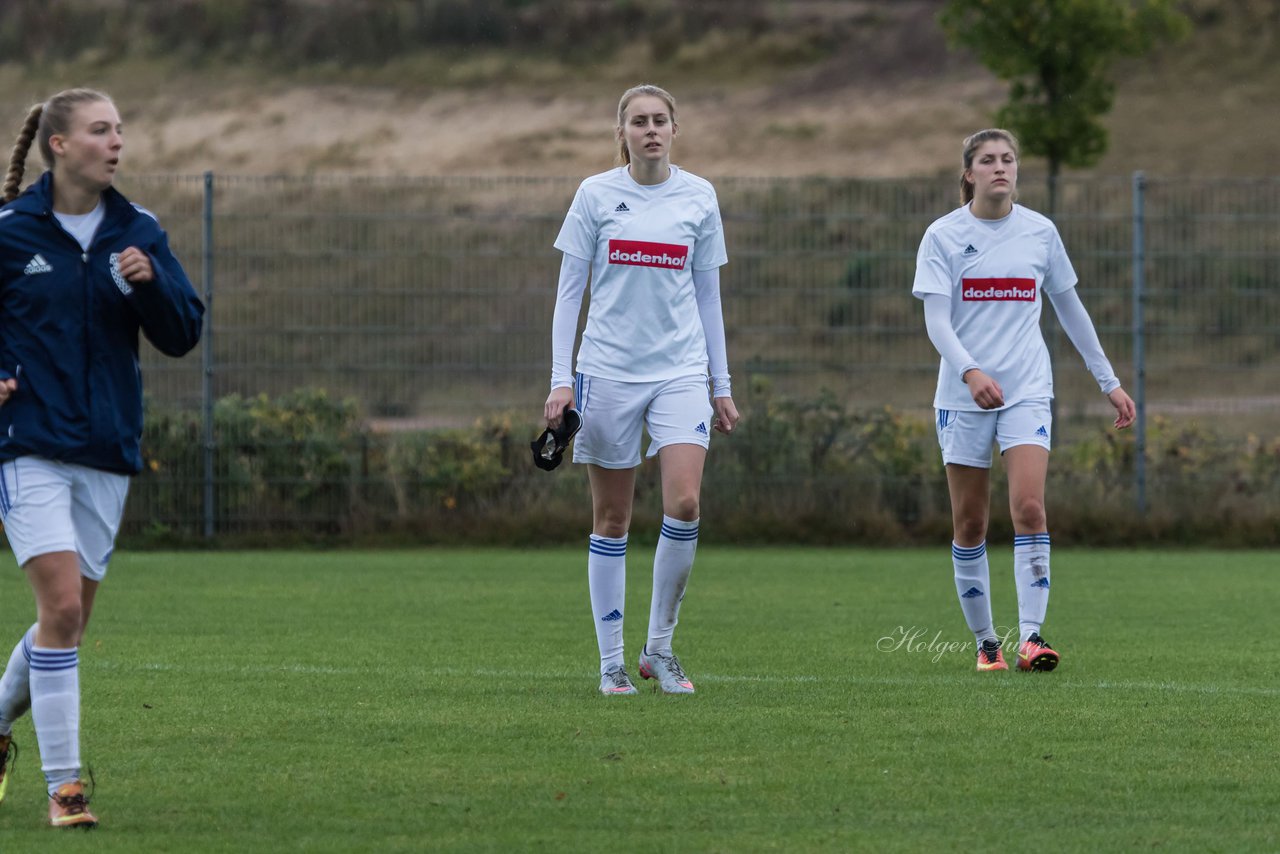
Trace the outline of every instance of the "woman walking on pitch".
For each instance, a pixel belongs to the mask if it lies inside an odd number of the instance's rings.
[[[38,618],[14,648],[0,682],[0,800],[4,795],[12,772],[12,723],[30,707],[49,795],[49,822],[56,827],[95,827],[80,775],[78,649],[120,525],[130,476],[141,470],[142,389],[138,365],[138,331],[168,356],[182,356],[194,347],[200,336],[204,309],[153,215],[131,203],[112,187],[123,144],[121,122],[111,98],[91,89],[70,89],[32,108],[16,141],[4,186],[4,206],[0,211],[0,511],[9,542],[32,587]],[[19,196],[26,158],[34,139],[49,170]]]
[[[1050,401],[1053,396],[1051,364],[1039,327],[1043,294],[1049,299],[1062,326],[1117,413],[1114,426],[1123,430],[1133,422],[1136,407],[1116,378],[1076,289],[1077,278],[1055,225],[1049,219],[1015,203],[1019,152],[1016,140],[1007,130],[987,129],[969,136],[963,143],[961,185],[963,206],[931,224],[919,248],[913,294],[923,300],[927,332],[942,358],[935,400],[937,433],[948,478],[954,528],[952,552],[956,590],[967,623],[978,643],[977,671],[1007,670],[992,618],[986,540],[989,516],[989,474],[993,441],[998,444],[1005,462],[1014,532],[1014,571],[1019,614],[1018,668],[1050,672],[1061,657],[1040,634],[1050,590],[1050,544],[1044,498],[1051,434]]]
[[[660,458],[664,517],[654,563],[653,590],[647,640],[639,657],[639,673],[671,694],[691,694],[695,689],[672,649],[672,638],[694,558],[699,533],[700,487],[711,428],[731,434],[739,418],[731,396],[719,286],[719,269],[727,260],[717,197],[712,184],[670,163],[670,150],[678,129],[674,98],[661,88],[645,84],[625,91],[618,106],[616,134],[623,166],[582,181],[554,246],[563,253],[554,319],[551,391],[543,410],[548,426],[557,427],[567,407],[577,406],[583,416],[573,461],[588,465],[594,523],[588,550],[588,581],[600,661],[602,695],[637,693],[624,665],[625,561],[643,426],[651,436],[647,456]],[[574,379],[570,367],[578,315],[590,275],[591,299]]]

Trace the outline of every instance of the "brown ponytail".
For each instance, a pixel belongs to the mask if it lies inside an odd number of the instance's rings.
[[[0,204],[6,204],[18,196],[25,171],[25,165],[29,150],[36,134],[44,108],[44,104],[38,104],[32,107],[15,142],[3,187],[3,197]]]

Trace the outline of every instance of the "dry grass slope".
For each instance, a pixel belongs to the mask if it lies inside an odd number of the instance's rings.
[[[88,83],[108,88],[122,104],[130,132],[127,169],[142,172],[458,174],[583,175],[612,166],[612,113],[621,88],[641,80],[667,84],[680,98],[683,136],[677,148],[678,162],[709,176],[806,175],[879,177],[945,174],[952,170],[960,137],[989,119],[1003,101],[1006,87],[969,58],[948,50],[934,20],[941,0],[775,4],[770,26],[733,30],[714,28],[687,40],[679,33],[656,33],[600,51],[559,47],[440,49],[399,54],[376,66],[319,62],[291,68],[244,62],[86,52],[76,59],[0,65],[0,111],[15,129],[28,104],[64,86]],[[1095,171],[1115,175],[1142,168],[1153,174],[1274,175],[1274,141],[1280,134],[1280,9],[1265,0],[1186,0],[1196,30],[1188,42],[1117,67],[1118,101],[1108,120],[1112,147]]]

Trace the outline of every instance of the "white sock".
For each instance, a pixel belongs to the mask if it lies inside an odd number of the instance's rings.
[[[80,697],[78,675],[78,651],[74,649],[51,649],[33,646],[31,650],[30,677],[32,717],[45,775],[51,796],[59,785],[79,778],[80,769],[79,738]]]
[[[30,708],[31,698],[29,679],[30,669],[30,650],[34,643],[34,638],[37,625],[33,624],[15,646],[12,652],[6,668],[0,679],[0,735],[7,735],[11,733],[12,724]]]
[[[699,530],[699,520],[683,521],[664,515],[660,538],[655,553],[652,597],[646,651],[669,656],[672,652],[672,637],[678,621],[679,608],[684,596],[696,553]]]
[[[993,624],[991,601],[989,593],[989,566],[985,541],[974,547],[961,547],[953,541],[952,548],[953,566],[956,589],[966,622],[979,644],[984,640],[997,638]]]
[[[627,537],[607,538],[592,534],[589,541],[588,573],[590,597],[601,662],[601,674],[616,665],[624,665],[623,640],[623,620],[625,608],[625,561]]]
[[[1031,635],[1039,632],[1045,617],[1050,590],[1050,535],[1046,532],[1015,536],[1014,547],[1014,573],[1018,599],[1020,642],[1025,642]]]

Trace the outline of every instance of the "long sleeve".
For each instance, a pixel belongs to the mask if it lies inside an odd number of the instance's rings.
[[[552,362],[551,389],[573,386],[572,357],[580,312],[590,273],[590,264],[588,260],[564,252],[562,260],[552,326]]]
[[[1102,348],[1094,326],[1074,287],[1048,295],[1062,327],[1081,356],[1104,394],[1108,394],[1121,385]]]
[[[731,397],[731,380],[728,367],[725,329],[719,282],[719,267],[706,270],[694,270],[693,277],[697,304],[706,342],[713,397]]]
[[[961,343],[954,329],[951,318],[952,299],[950,295],[928,292],[922,294],[927,334],[936,349],[944,360],[956,371],[962,380],[967,371],[981,367]]]
[[[149,254],[154,278],[152,282],[132,287],[127,297],[140,318],[140,325],[146,337],[159,350],[169,356],[181,357],[197,345],[203,329],[204,307],[181,265],[169,248],[167,237],[162,230]]]

